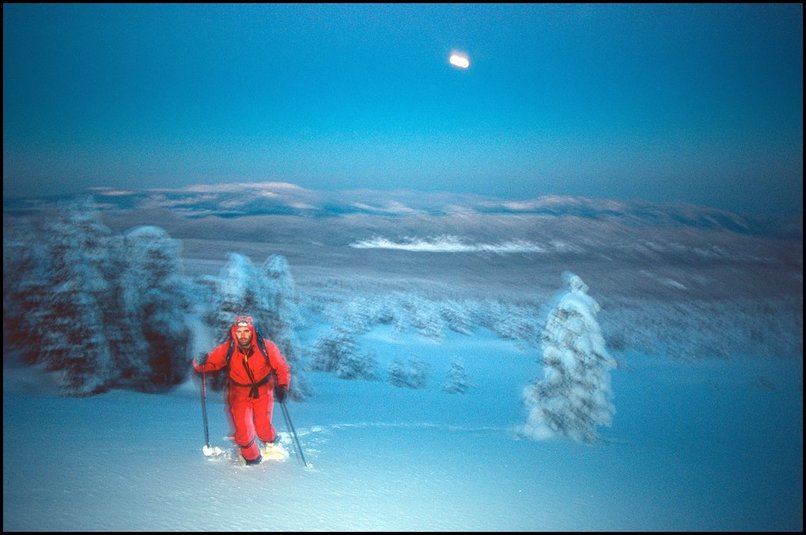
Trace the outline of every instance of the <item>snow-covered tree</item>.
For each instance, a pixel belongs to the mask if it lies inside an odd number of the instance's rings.
[[[254,312],[255,318],[264,334],[275,342],[289,361],[294,364],[298,359],[298,342],[295,331],[302,323],[302,316],[299,310],[296,294],[295,284],[285,257],[278,255],[271,255],[265,261],[258,272],[258,306]]]
[[[470,387],[470,380],[464,365],[459,359],[453,359],[448,374],[448,380],[442,385],[442,390],[448,393],[463,393]]]
[[[414,356],[406,360],[399,358],[395,358],[392,363],[389,370],[390,383],[395,386],[416,389],[425,388],[427,384],[428,373],[430,369],[429,365],[419,357]]]
[[[522,394],[523,401],[528,411],[528,421],[518,429],[524,435],[530,438],[541,440],[557,435],[563,435],[589,444],[598,440],[597,426],[610,426],[615,409],[612,400],[609,371],[616,366],[615,360],[608,354],[596,316],[600,308],[597,302],[588,295],[588,287],[578,276],[570,272],[564,272],[562,277],[567,289],[557,299],[549,314],[542,335],[542,347],[543,379],[525,387]]]
[[[292,382],[291,395],[294,399],[301,400],[309,396],[312,389],[304,374],[304,367],[296,331],[303,325],[303,316],[300,310],[295,283],[288,262],[283,255],[270,255],[258,271],[258,309],[255,316],[263,333],[277,345],[289,363],[292,369]]]
[[[318,339],[314,345],[314,354],[311,360],[312,369],[332,373],[343,379],[375,379],[377,375],[377,364],[375,356],[371,353],[360,353],[358,344],[353,334],[342,329],[333,329]]]
[[[59,217],[48,224],[47,232],[49,265],[46,270],[46,285],[49,289],[33,312],[28,315],[27,322],[38,343],[33,344],[34,355],[29,360],[45,363],[49,369],[61,371],[63,391],[70,395],[88,395],[106,390],[116,382],[117,369],[106,335],[109,329],[104,312],[114,301],[115,289],[114,276],[116,255],[119,247],[110,230],[99,222],[92,206],[92,199],[86,199],[59,208]]]
[[[186,291],[186,282],[181,273],[179,242],[171,238],[163,229],[153,226],[140,226],[127,232],[124,240],[127,265],[120,278],[123,291],[124,314],[130,334],[129,348],[132,365],[137,369],[131,378],[133,386],[139,389],[149,390],[177,384],[184,379],[189,365],[190,357],[187,350],[190,339],[190,331],[185,321],[186,313],[190,305]]]
[[[448,299],[442,305],[442,316],[449,328],[455,332],[467,335],[471,335],[473,329],[470,308],[471,308],[467,300]]]
[[[258,284],[258,273],[250,258],[239,253],[232,252],[228,255],[228,259],[218,280],[219,286],[217,294],[217,301],[214,306],[212,324],[216,332],[221,332],[222,339],[227,336],[236,316],[243,314],[252,315],[256,322],[255,311],[259,309],[260,299],[259,295],[261,289]]]
[[[413,294],[406,296],[402,306],[408,316],[409,321],[414,328],[423,336],[440,342],[444,340],[446,324],[446,322],[441,313],[439,305],[434,301],[425,297]]]
[[[4,224],[3,233],[3,349],[22,349],[24,359],[30,362],[35,360],[38,355],[33,349],[35,345],[31,343],[32,316],[38,316],[44,297],[50,291],[47,282],[47,267],[49,263],[47,245],[33,228],[27,225]]]

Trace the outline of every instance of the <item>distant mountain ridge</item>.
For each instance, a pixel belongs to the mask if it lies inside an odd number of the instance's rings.
[[[764,219],[746,216],[719,209],[687,204],[666,204],[642,201],[550,195],[527,199],[501,199],[473,194],[400,190],[371,190],[367,189],[334,191],[314,190],[283,182],[199,184],[175,189],[143,189],[91,188],[84,194],[62,197],[4,199],[4,211],[12,213],[38,210],[55,202],[88,195],[93,195],[99,210],[165,209],[189,218],[219,217],[226,218],[267,215],[281,215],[320,218],[356,214],[391,217],[455,215],[459,214],[512,215],[583,218],[590,220],[616,221],[633,226],[691,227],[697,229],[713,229],[753,235],[770,235],[789,238],[802,238],[802,220]]]

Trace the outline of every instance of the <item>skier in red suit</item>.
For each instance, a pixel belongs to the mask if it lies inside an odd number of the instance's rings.
[[[230,339],[210,351],[203,362],[193,361],[193,367],[199,373],[216,371],[228,367],[229,383],[227,389],[227,401],[230,418],[235,430],[234,440],[240,449],[241,454],[248,465],[259,464],[262,460],[261,450],[256,442],[257,438],[265,444],[272,444],[278,436],[272,424],[273,401],[275,396],[281,403],[287,398],[290,381],[290,368],[280,350],[271,340],[262,339],[268,360],[258,347],[258,338],[252,318],[248,316],[238,316],[230,329],[230,335],[235,342],[228,364],[227,356],[230,351]]]

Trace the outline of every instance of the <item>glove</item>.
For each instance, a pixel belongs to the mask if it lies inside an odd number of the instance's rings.
[[[278,385],[274,391],[275,398],[280,402],[284,402],[287,396],[289,390],[288,386],[284,385]]]

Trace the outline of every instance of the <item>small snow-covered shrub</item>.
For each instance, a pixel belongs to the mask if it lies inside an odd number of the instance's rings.
[[[405,361],[398,358],[394,359],[390,368],[390,383],[395,386],[416,389],[425,388],[427,381],[427,377],[429,370],[428,364],[418,357],[413,357]]]
[[[458,359],[454,359],[448,372],[448,379],[442,386],[442,390],[448,393],[464,393],[470,386],[470,379],[462,362]]]

